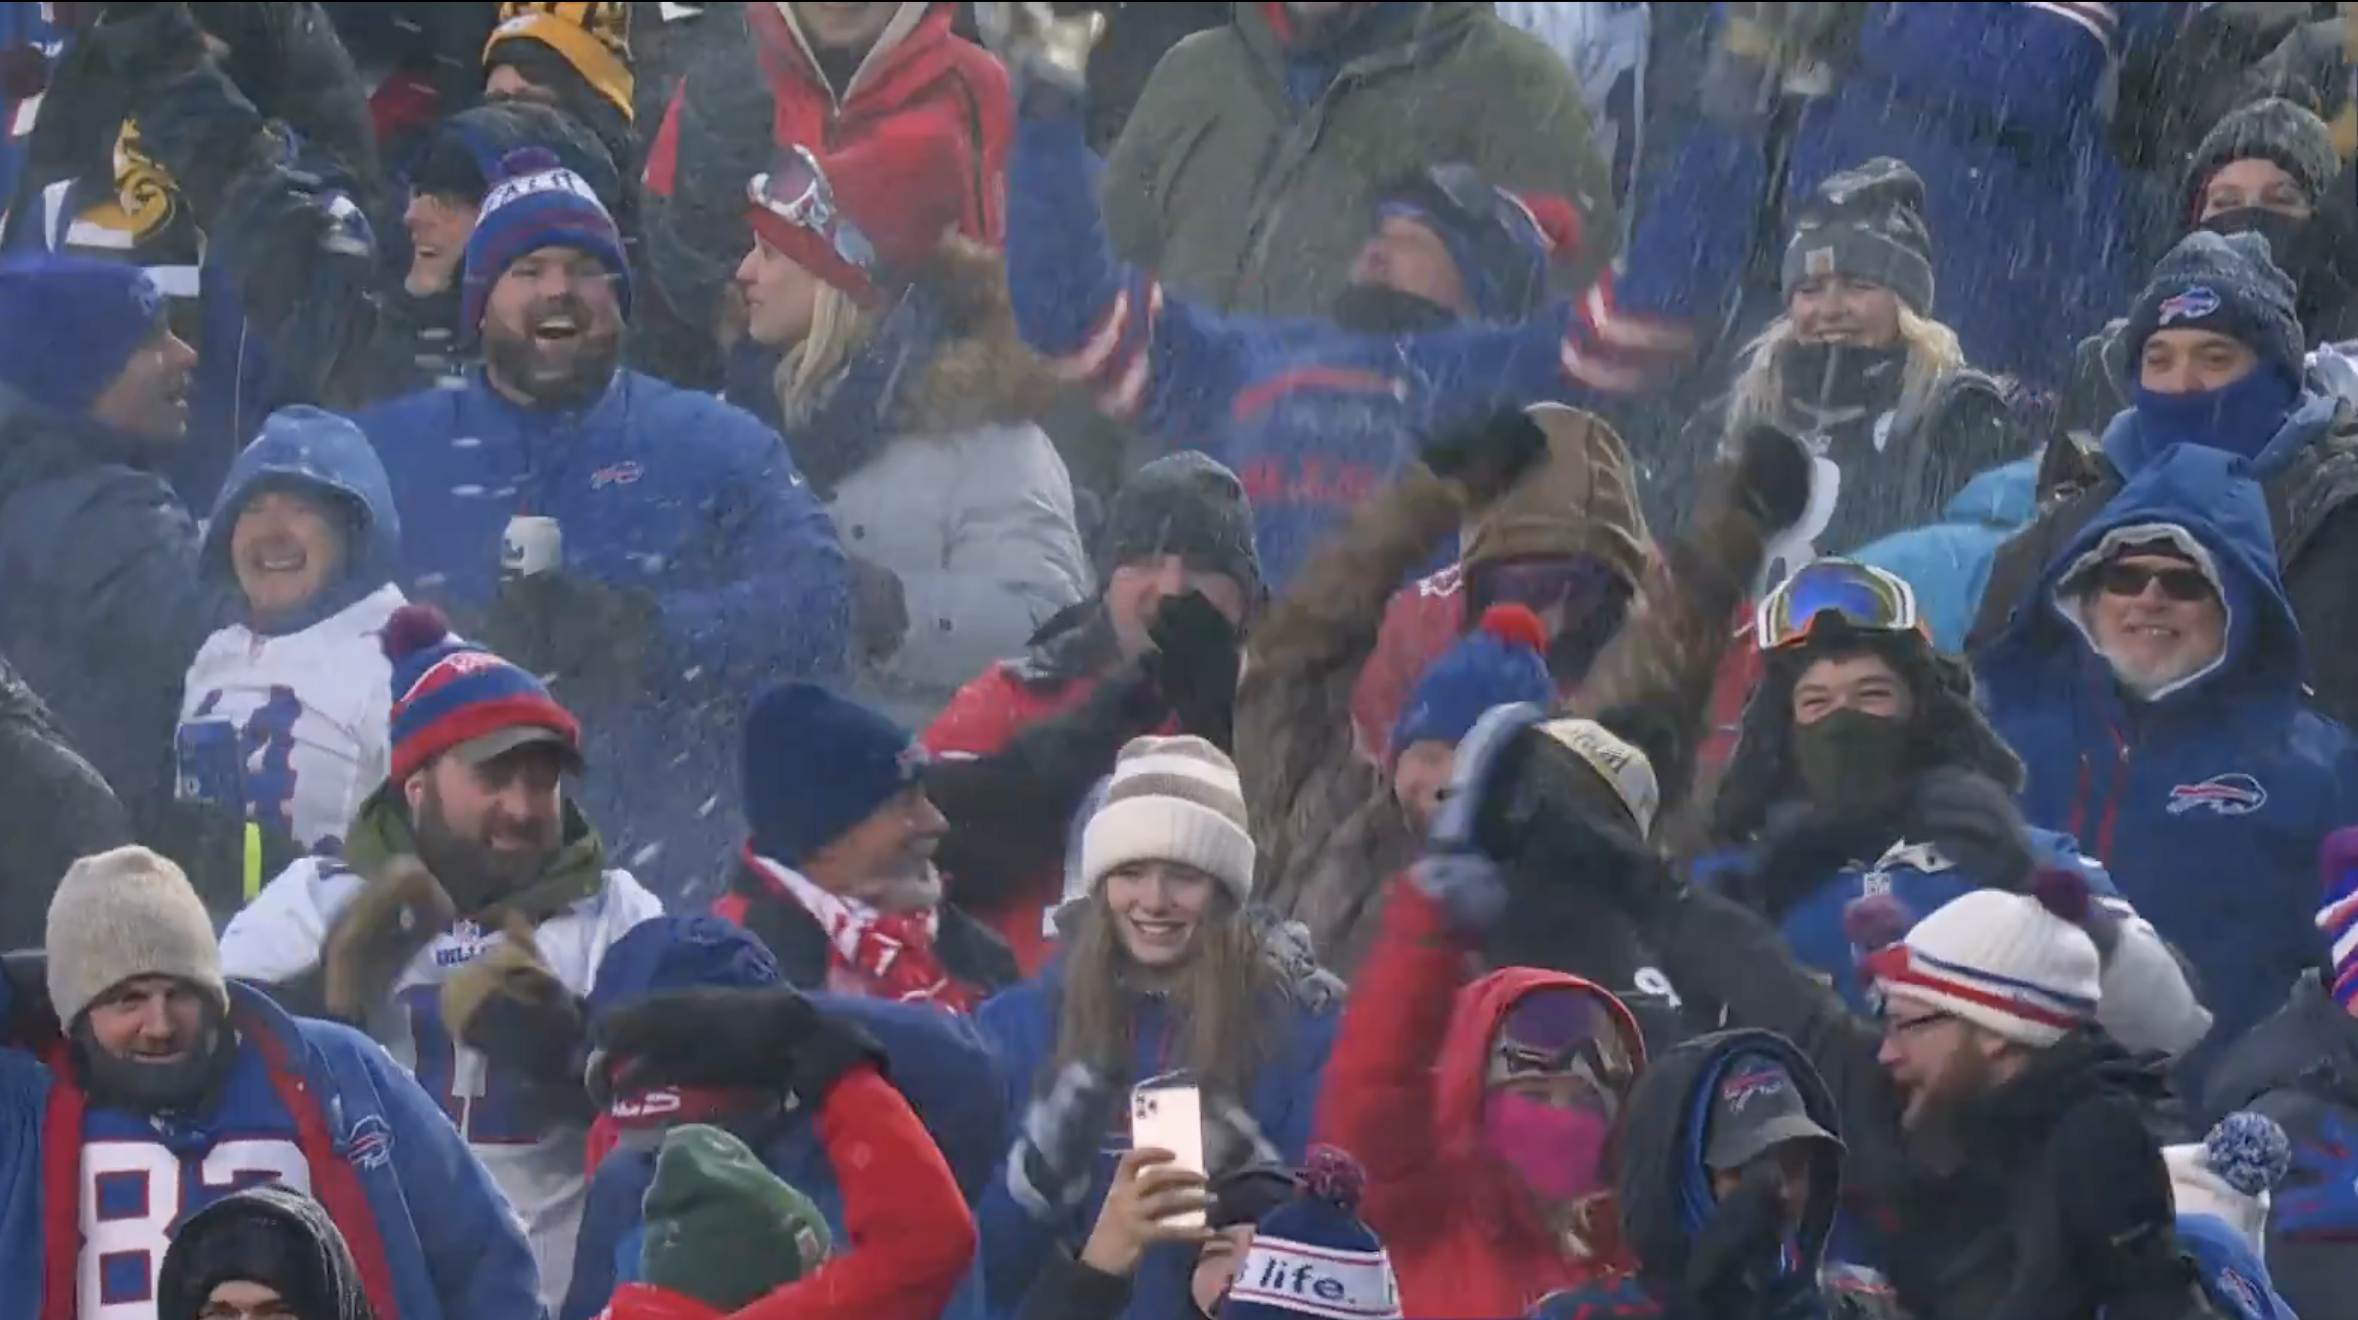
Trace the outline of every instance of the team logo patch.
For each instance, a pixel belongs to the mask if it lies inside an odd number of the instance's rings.
[[[2180,321],[2191,321],[2203,319],[2218,311],[2222,301],[2215,291],[2207,286],[2194,286],[2163,300],[2157,309],[2159,326],[2168,326]]]
[[[644,476],[644,467],[636,461],[626,460],[618,463],[598,469],[591,474],[591,485],[593,489],[602,489],[610,485],[634,485]]]
[[[1759,1065],[1748,1065],[1733,1070],[1721,1079],[1719,1096],[1721,1104],[1729,1111],[1740,1113],[1756,1099],[1784,1094],[1791,1082],[1782,1069]]]
[[[2198,783],[2178,785],[2171,790],[2166,810],[2171,816],[2182,816],[2201,810],[2222,816],[2245,816],[2260,810],[2268,800],[2267,789],[2255,778],[2247,774],[2229,773],[2214,776]]]
[[[2227,1301],[2238,1308],[2240,1314],[2258,1316],[2271,1314],[2271,1308],[2263,1304],[2258,1288],[2238,1270],[2228,1267],[2221,1269],[2212,1280],[2213,1288],[2219,1299]]]
[[[357,1121],[347,1135],[346,1152],[348,1161],[357,1168],[365,1170],[380,1170],[390,1165],[395,1141],[389,1125],[381,1115],[369,1114]]]
[[[1831,277],[1835,272],[1835,256],[1834,249],[1829,247],[1808,250],[1804,256],[1805,273],[1808,278],[1817,279]]]

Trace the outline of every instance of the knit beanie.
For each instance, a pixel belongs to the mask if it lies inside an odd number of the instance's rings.
[[[797,868],[921,780],[927,757],[908,732],[876,710],[810,682],[790,682],[770,687],[757,696],[745,717],[741,752],[743,810],[755,854]]]
[[[629,123],[634,115],[634,77],[630,62],[628,3],[518,3],[510,1],[499,5],[499,23],[487,41],[481,60],[485,71],[524,58],[519,47],[538,47],[554,53],[592,92],[615,109]]]
[[[2199,222],[2203,194],[2214,174],[2236,161],[2257,159],[2272,162],[2289,174],[2312,203],[2324,201],[2341,168],[2328,126],[2314,113],[2293,101],[2272,97],[2241,105],[2221,118],[2202,139],[2185,174],[2182,202],[2187,225]]]
[[[1274,1320],[1278,1317],[1313,1316],[1328,1320],[1396,1320],[1401,1315],[1396,1278],[1382,1243],[1356,1213],[1366,1180],[1363,1170],[1347,1155],[1328,1146],[1311,1150],[1296,1198],[1263,1215],[1226,1301],[1220,1307],[1221,1320]]]
[[[2140,360],[2146,340],[2162,329],[2202,329],[2230,337],[2250,347],[2261,361],[2296,383],[2303,379],[2306,341],[2296,314],[2296,285],[2274,262],[2267,239],[2257,233],[2219,234],[2198,230],[2185,236],[2156,264],[2152,276],[2134,304],[2121,337],[2128,363]]]
[[[1119,488],[1110,505],[1096,561],[1102,577],[1123,566],[1158,562],[1165,555],[1177,555],[1193,570],[1229,576],[1243,588],[1248,599],[1258,600],[1263,589],[1251,506],[1236,473],[1199,451],[1183,450],[1146,463]]]
[[[1547,295],[1549,264],[1560,253],[1568,255],[1580,250],[1580,213],[1565,199],[1544,194],[1520,194],[1492,186],[1468,163],[1449,163],[1422,170],[1384,190],[1377,203],[1378,217],[1405,216],[1432,231],[1448,251],[1470,301],[1481,320],[1498,323],[1521,322],[1536,313]]]
[[[1857,167],[1830,176],[1819,185],[1816,198],[1802,212],[1783,258],[1782,287],[1787,297],[1808,280],[1830,277],[1853,279],[1887,288],[1919,316],[1931,315],[1935,291],[1931,239],[1923,218],[1925,195],[1923,181],[1908,165],[1891,157],[1876,157]]]
[[[2347,1011],[2358,1001],[2358,826],[2341,828],[2329,834],[2321,847],[2319,866],[2325,902],[2314,920],[2329,944],[2330,960],[2326,983],[2333,998]]]
[[[1862,962],[1880,996],[1906,998],[1946,1012],[2014,1042],[2038,1049],[2054,1045],[2072,1030],[2094,1019],[2100,995],[2101,960],[2092,938],[2077,924],[2086,916],[2089,895],[2085,879],[2072,871],[2040,871],[2033,896],[1985,888],[1966,893],[1917,922],[1901,941],[1868,955]]]
[[[1209,742],[1193,736],[1135,738],[1121,750],[1105,789],[1103,802],[1084,827],[1081,846],[1083,873],[1092,894],[1110,871],[1138,862],[1173,862],[1187,864],[1216,878],[1240,908],[1248,901],[1257,858],[1237,771],[1229,758]]]
[[[1544,659],[1549,637],[1544,624],[1527,606],[1503,603],[1485,610],[1476,630],[1435,661],[1418,681],[1388,740],[1389,760],[1396,764],[1402,753],[1415,743],[1435,741],[1456,745],[1490,707],[1520,703],[1545,706],[1554,696],[1554,685]]]
[[[532,742],[557,745],[578,765],[582,754],[579,724],[535,675],[491,652],[453,637],[443,616],[430,606],[414,604],[397,609],[380,632],[383,649],[391,663],[390,781],[398,784],[441,755],[459,748],[475,764]]]
[[[162,294],[140,266],[127,262],[46,253],[0,261],[0,337],[9,347],[0,356],[0,381],[38,406],[66,416],[82,416],[121,373],[135,351],[165,331]]]
[[[894,119],[846,148],[822,156],[801,143],[788,143],[775,154],[769,169],[747,181],[749,223],[759,238],[864,305],[874,306],[910,283],[960,223],[964,210],[965,166],[955,134],[935,123]]]
[[[1597,721],[1583,718],[1560,718],[1540,722],[1531,729],[1536,738],[1534,756],[1565,764],[1594,777],[1603,794],[1596,800],[1619,804],[1640,836],[1650,835],[1661,805],[1660,782],[1651,757],[1643,748]]]
[[[2289,1170],[2292,1148],[2285,1132],[2274,1120],[2253,1111],[2231,1113],[2213,1127],[2203,1144],[2166,1146],[2161,1151],[2172,1180],[2177,1240],[2194,1265],[2204,1293],[2219,1313],[2237,1320],[2291,1320],[2292,1312],[2276,1293],[2266,1263],[2265,1230],[2270,1211],[2270,1192]]]
[[[543,247],[575,248],[599,261],[614,277],[620,310],[627,319],[631,303],[631,276],[616,223],[587,180],[562,165],[557,154],[544,148],[532,147],[512,152],[501,161],[499,175],[485,195],[465,250],[461,328],[470,334],[479,331],[490,289],[516,260]]]
[[[204,992],[223,1013],[228,1009],[228,997],[213,926],[203,904],[178,864],[135,844],[80,859],[69,868],[48,907],[45,940],[48,991],[59,1021],[71,1025],[102,995],[124,982],[144,976],[168,976]]]
[[[667,1130],[656,1158],[654,1174],[642,1201],[641,1279],[649,1285],[693,1299],[726,1315],[777,1289],[800,1280],[826,1261],[833,1245],[825,1217],[808,1197],[772,1173],[743,1141],[718,1126],[687,1124]]]

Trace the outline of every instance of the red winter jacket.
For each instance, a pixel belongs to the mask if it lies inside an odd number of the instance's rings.
[[[774,99],[772,142],[804,144],[831,153],[867,137],[885,120],[917,116],[938,122],[967,146],[961,233],[996,247],[1003,239],[1004,168],[1012,140],[1013,117],[1007,76],[995,57],[951,31],[956,5],[907,3],[863,62],[841,98],[813,68],[806,44],[780,4],[745,5],[761,69]],[[644,186],[659,197],[672,197],[685,84],[673,96],[648,152]]]
[[[1618,1000],[1581,977],[1529,968],[1506,968],[1464,985],[1473,946],[1448,934],[1435,904],[1410,883],[1392,882],[1376,944],[1358,970],[1322,1083],[1316,1139],[1350,1151],[1362,1161],[1368,1179],[1361,1212],[1391,1256],[1403,1314],[1426,1320],[1482,1320],[1522,1314],[1545,1294],[1631,1273],[1608,1204],[1594,1219],[1602,1228],[1589,1259],[1568,1259],[1517,1174],[1481,1143],[1481,1115],[1490,1045],[1509,1006],[1535,989],[1562,987],[1596,995],[1609,1004],[1633,1059],[1644,1059],[1639,1027]]]
[[[620,1286],[604,1314],[607,1320],[937,1320],[970,1270],[978,1239],[975,1224],[945,1159],[903,1097],[872,1068],[848,1072],[829,1091],[818,1112],[817,1132],[828,1158],[839,1171],[848,1245],[813,1272],[727,1315],[690,1298],[640,1283]]]

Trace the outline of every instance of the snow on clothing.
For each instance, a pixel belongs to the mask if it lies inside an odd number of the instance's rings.
[[[614,588],[650,592],[659,611],[660,631],[636,698],[579,711],[589,735],[584,799],[635,868],[654,869],[658,889],[675,892],[686,877],[708,874],[729,847],[736,775],[723,733],[740,706],[735,694],[774,678],[838,676],[845,661],[848,587],[836,533],[776,436],[737,408],[624,369],[597,402],[580,411],[530,411],[505,400],[474,371],[461,390],[429,390],[355,414],[383,458],[408,530],[406,563],[415,592],[450,602],[463,617],[480,617],[496,600],[502,537],[511,514],[554,518],[562,531],[563,572]]]
[[[970,1022],[930,1009],[820,993],[808,996],[822,1012],[856,1022],[884,1047],[892,1088],[904,1096],[949,1167],[964,1203],[972,1206],[1001,1172],[1007,1142],[1007,1116],[995,1077],[998,1063]],[[650,923],[611,947],[587,1006],[593,1018],[650,994],[699,986],[775,986],[775,971],[745,960],[736,946],[750,938],[694,932],[709,917]],[[657,1142],[629,1141],[594,1163],[571,1282],[557,1320],[591,1320],[619,1282],[636,1278],[642,1197],[653,1175]],[[725,1098],[722,1111],[696,1120],[718,1122],[748,1142],[769,1169],[818,1204],[837,1240],[861,1243],[851,1186],[868,1187],[872,1178],[840,1179],[830,1149],[842,1149],[826,1129],[834,1106],[773,1112],[742,1093]],[[985,1315],[979,1258],[947,1308],[926,1313],[925,1320],[979,1320]],[[746,1059],[750,1069],[774,1074],[774,1061]],[[683,1021],[681,1030],[694,1034],[700,1024]]]
[[[1609,1227],[1594,1256],[1575,1261],[1543,1220],[1535,1196],[1482,1140],[1482,1111],[1490,1048],[1510,1007],[1540,989],[1573,989],[1606,999],[1631,1059],[1643,1062],[1644,1044],[1635,1020],[1599,986],[1565,973],[1510,967],[1467,985],[1464,976],[1472,950],[1447,932],[1438,906],[1412,886],[1396,881],[1387,899],[1376,943],[1359,972],[1319,1099],[1317,1140],[1358,1153],[1368,1174],[1362,1216],[1384,1243],[1398,1277],[1403,1312],[1436,1320],[1464,1320],[1520,1314],[1547,1293],[1608,1280],[1629,1270]]]
[[[1647,116],[1652,17],[1650,4],[1616,0],[1611,3],[1569,6],[1556,3],[1504,3],[1493,6],[1502,20],[1546,42],[1571,68],[1579,85],[1599,152],[1610,164],[1613,194],[1627,230],[1630,186],[1643,150]]]
[[[2238,459],[2220,450],[2180,445],[2146,465],[2052,560],[2011,627],[1978,660],[1977,673],[1992,725],[2022,757],[2028,778],[2020,799],[2030,822],[2083,838],[2141,912],[2192,962],[2217,1020],[2214,1042],[2230,1042],[2267,1012],[2278,989],[2315,961],[2323,948],[2314,926],[2316,857],[2327,832],[2358,818],[2358,749],[2342,727],[2308,708],[2302,695],[2302,635],[2279,579],[2265,501]],[[2227,613],[2226,651],[2219,663],[2144,703],[2124,700],[2107,664],[2095,654],[2077,603],[2058,597],[2058,584],[2119,546],[2173,534],[2219,588]]]
[[[1597,151],[1580,86],[1554,51],[1474,3],[1373,4],[1329,47],[1291,43],[1282,4],[1241,3],[1228,24],[1185,38],[1159,62],[1105,162],[1105,228],[1123,259],[1157,272],[1178,295],[1223,311],[1282,317],[1324,316],[1343,288],[1380,190],[1441,162],[1464,162],[1493,184],[1567,198],[1580,208],[1593,245],[1578,254],[1578,269],[1593,275],[1610,258],[1616,229],[1609,167]],[[1027,189],[1009,166],[1010,248],[1027,237]],[[1077,313],[1090,323],[1101,303]],[[1084,212],[1058,203],[1067,218]]]
[[[158,1128],[150,1118],[86,1108],[62,1042],[53,1041],[38,1055],[19,1048],[0,1049],[0,1201],[0,1272],[25,1316],[54,1320],[99,1313],[96,1298],[75,1298],[76,1278],[112,1274],[95,1256],[101,1242],[148,1254],[147,1269],[159,1267],[169,1227],[184,1213],[233,1189],[238,1174],[259,1173],[301,1186],[320,1201],[349,1243],[378,1316],[441,1320],[538,1314],[534,1261],[498,1189],[427,1094],[375,1044],[343,1026],[289,1016],[249,986],[230,987],[240,1060],[203,1120]],[[118,1206],[144,1206],[147,1217],[99,1223],[100,1239],[86,1246],[76,1218]],[[116,1189],[144,1195],[116,1203]],[[93,1254],[77,1266],[77,1249]]]
[[[231,623],[209,637],[186,675],[176,742],[183,797],[206,798],[268,824],[310,850],[335,853],[355,811],[386,777],[389,668],[378,634],[405,597],[392,583],[400,558],[401,527],[383,468],[363,433],[343,419],[300,406],[278,412],[232,466],[205,532],[201,570],[226,592],[237,589],[230,542],[248,500],[269,490],[303,495],[318,505],[345,548],[342,570],[292,615]]]
[[[788,983],[806,990],[828,990],[850,997],[895,998],[884,991],[881,975],[900,952],[886,940],[883,966],[876,975],[861,969],[855,958],[875,966],[876,953],[847,953],[813,907],[829,898],[806,878],[772,861],[747,857],[733,870],[729,891],[713,903],[713,914],[751,931],[776,955]],[[957,992],[934,1005],[951,1012],[965,1011],[956,1005],[971,997],[977,1000],[1019,981],[1022,976],[1013,956],[989,931],[953,904],[943,903],[927,915],[931,951]],[[854,913],[848,901],[835,899],[834,905],[850,923],[877,920],[874,912]],[[807,900],[800,886],[815,893]]]
[[[9,804],[11,846],[0,854],[0,952],[43,947],[46,937],[46,915],[52,893],[73,862],[134,842],[129,819],[103,778],[66,742],[40,698],[0,655],[0,801]]]
[[[506,935],[463,920],[422,948],[394,982],[391,1002],[375,1007],[367,1021],[371,1034],[433,1094],[451,1124],[498,1183],[532,1243],[546,1303],[555,1303],[569,1277],[586,1188],[581,1130],[542,1128],[521,1100],[523,1083],[479,1051],[457,1045],[442,1018],[440,988],[450,976],[508,940]],[[256,982],[284,986],[318,970],[324,943],[337,918],[369,881],[334,859],[307,858],[272,880],[257,900],[232,918],[220,941],[225,974]],[[540,920],[533,935],[542,958],[557,980],[576,996],[590,992],[608,948],[633,927],[660,914],[662,906],[625,870],[598,870],[588,894]],[[576,815],[557,865],[568,870],[600,867],[602,851]],[[367,816],[391,810],[380,795],[355,823],[352,849],[373,865],[382,846]]]
[[[2337,1313],[2358,1283],[2358,1262],[2349,1243],[2358,1235],[2358,1021],[2336,1003],[2317,972],[2301,975],[2283,1005],[2217,1058],[2204,1083],[2202,1113],[2211,1117],[2249,1108],[2278,1121],[2292,1141],[2293,1158],[2289,1175],[2273,1192],[2265,1239],[2267,1268],[2278,1292],[2297,1314],[2325,1316]]]
[[[1914,589],[1920,615],[1930,627],[1935,648],[1950,653],[1960,653],[1987,585],[1997,548],[2036,516],[2037,457],[2015,461],[1976,475],[1948,504],[1940,521],[1885,536],[1857,550],[1851,557],[1900,577]]]
[[[0,398],[0,613],[0,649],[48,702],[66,736],[112,786],[142,836],[152,835],[174,792],[173,737],[182,679],[206,637],[235,616],[234,597],[201,578],[196,523],[163,478],[149,470],[149,446],[86,420],[57,416],[16,397]]]
[[[1899,158],[1939,185],[1929,190],[1924,220],[1940,243],[1934,255],[1939,320],[1958,331],[1969,360],[1987,370],[2058,387],[2074,346],[2135,292],[2126,242],[2124,177],[2106,142],[2109,90],[2122,51],[2171,36],[2178,5],[2136,2],[2121,4],[1964,3],[1932,6],[1890,3],[1869,6],[1828,95],[1807,99],[1785,158],[1784,198],[1809,199],[1822,179],[1880,155]],[[1680,272],[1691,305],[1722,307],[1737,293],[1755,238],[1757,204],[1769,195],[1760,136],[1699,122],[1676,148],[1659,175],[1640,179],[1640,217],[1628,256],[1632,270],[1662,265]]]
[[[1325,991],[1290,985],[1275,995],[1263,1020],[1271,1027],[1269,1051],[1240,1103],[1286,1163],[1299,1166],[1308,1151],[1317,1089],[1334,1041],[1338,1013]],[[1077,1248],[1102,1207],[1120,1154],[1128,1148],[1127,1114],[1106,1138],[1078,1216],[1066,1224],[1042,1225],[1014,1198],[1004,1177],[992,1179],[977,1210],[983,1265],[994,1316],[1013,1316],[1032,1280],[1060,1246]],[[976,1012],[976,1024],[998,1057],[1010,1113],[1021,1114],[1047,1079],[1056,1053],[1065,968],[1058,958],[1035,977],[990,999]],[[1135,1294],[1124,1320],[1181,1320],[1190,1314],[1187,1291],[1194,1251],[1160,1245],[1149,1250],[1134,1274]],[[1123,991],[1131,1001],[1132,1085],[1184,1065],[1178,1024],[1162,997]]]
[[[1495,411],[1536,401],[1581,398],[1592,360],[1612,353],[1616,328],[1633,320],[1620,306],[1646,306],[1625,282],[1618,293],[1602,283],[1576,303],[1558,303],[1519,327],[1469,326],[1398,338],[1349,332],[1328,320],[1224,315],[1166,289],[1156,276],[1119,262],[1108,247],[1089,183],[1089,159],[1080,118],[1023,118],[1010,167],[1009,289],[1025,340],[1097,395],[1099,408],[1171,447],[1200,449],[1238,472],[1252,505],[1265,582],[1280,591],[1316,543],[1416,453],[1420,440]],[[1185,41],[1157,74],[1169,77],[1180,53],[1205,40],[1235,40],[1224,32]],[[1357,241],[1367,234],[1365,207],[1352,214]],[[1222,194],[1223,214],[1230,210],[1238,193]]]

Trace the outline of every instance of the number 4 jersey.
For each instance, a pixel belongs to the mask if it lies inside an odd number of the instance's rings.
[[[515,1081],[479,1052],[457,1046],[443,1024],[438,996],[445,979],[505,940],[504,934],[463,921],[435,938],[397,978],[391,1001],[372,1014],[369,1030],[439,1103],[522,1219],[551,1306],[560,1300],[571,1275],[573,1247],[585,1196],[585,1132],[579,1128],[537,1130],[523,1111]],[[225,975],[263,984],[281,984],[305,976],[317,968],[327,931],[366,881],[330,858],[306,858],[285,871],[232,920],[220,944]],[[660,902],[624,870],[606,870],[599,891],[538,926],[535,943],[551,971],[575,996],[587,996],[610,946],[635,925],[661,914]]]

